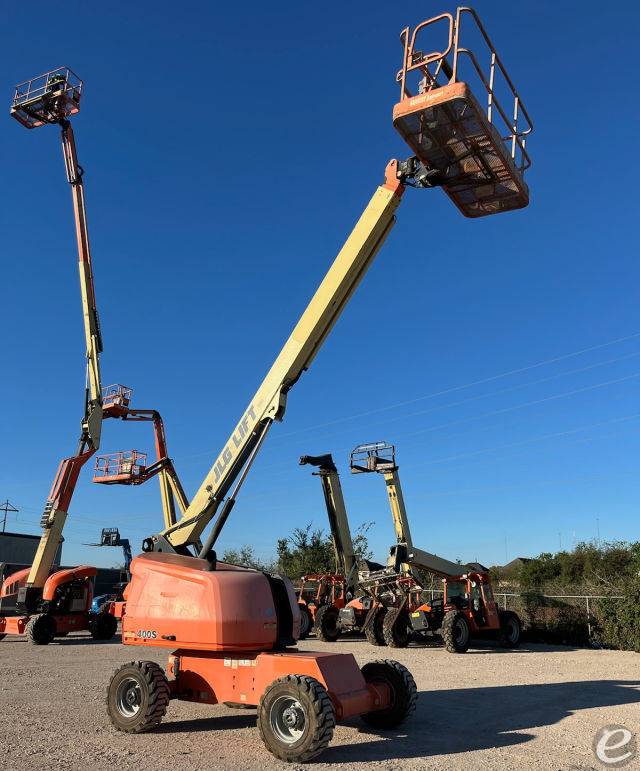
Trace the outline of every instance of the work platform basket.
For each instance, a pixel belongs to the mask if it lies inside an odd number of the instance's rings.
[[[401,88],[401,100],[393,108],[393,124],[425,167],[437,170],[444,190],[465,216],[474,218],[525,207],[529,201],[529,191],[524,179],[524,172],[531,164],[525,141],[534,127],[515,87],[475,11],[461,6],[454,15],[446,12],[421,23],[411,32],[408,26],[399,36],[404,49],[403,66],[396,76]],[[438,50],[434,50],[433,43],[438,43]]]
[[[393,471],[396,467],[395,458],[395,446],[383,441],[372,443],[359,445],[350,453],[350,468],[352,473],[364,473]]]
[[[93,482],[105,484],[140,484],[146,481],[147,459],[146,454],[135,450],[130,450],[97,456],[95,462]]]
[[[83,83],[74,72],[67,67],[60,67],[21,83],[16,86],[10,114],[24,126],[29,129],[35,128],[47,124],[54,124],[59,123],[79,111],[82,92]]]
[[[128,414],[132,395],[132,389],[120,384],[113,384],[102,388],[103,413],[105,417],[123,417]]]

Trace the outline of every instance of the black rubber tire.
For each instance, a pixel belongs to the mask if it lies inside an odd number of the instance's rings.
[[[373,727],[381,729],[391,729],[400,725],[415,711],[417,699],[417,688],[413,677],[407,668],[395,660],[379,660],[365,664],[361,670],[366,683],[384,683],[389,687],[391,694],[391,704],[384,709],[366,713],[361,716],[364,722]]]
[[[311,613],[306,605],[299,604],[299,608],[301,617],[300,632],[299,639],[302,640],[306,639],[312,631],[314,622]]]
[[[469,648],[471,637],[470,629],[468,621],[464,613],[457,611],[450,611],[445,614],[442,624],[442,628],[441,632],[445,648],[449,653],[465,653]]]
[[[336,723],[334,706],[324,686],[315,678],[299,675],[288,675],[275,681],[265,689],[258,706],[257,723],[261,738],[267,749],[274,755],[285,762],[306,762],[320,754],[328,745],[331,740]],[[300,727],[283,725],[284,719],[279,711],[293,701],[298,720],[304,721]],[[299,738],[294,734],[298,730],[302,730]],[[288,739],[286,733],[292,731]]]
[[[0,641],[6,637],[7,636],[6,633],[0,633]]]
[[[410,639],[409,623],[406,612],[402,609],[390,608],[385,615],[382,628],[383,638],[387,647],[400,648],[404,648],[408,646]]]
[[[45,613],[32,616],[25,627],[25,633],[29,641],[35,645],[47,645],[54,639],[56,629],[55,620],[48,614]]]
[[[117,730],[128,733],[142,733],[152,730],[158,726],[165,714],[170,698],[170,690],[167,678],[162,668],[154,662],[146,661],[133,661],[122,666],[114,672],[108,687],[106,703],[109,717],[111,722]]]
[[[91,617],[89,621],[89,630],[94,640],[101,640],[103,641],[110,640],[116,635],[118,623],[116,618],[109,613],[103,612],[99,612]]]
[[[521,639],[522,626],[519,618],[516,613],[509,611],[499,611],[500,627],[498,638],[501,647],[506,648],[516,648],[519,646]]]
[[[61,638],[59,639],[65,638],[68,636],[69,632],[56,632],[55,637],[56,639]]]
[[[340,635],[339,620],[339,610],[333,606],[329,605],[324,605],[316,610],[314,629],[317,638],[325,642],[336,642]]]
[[[380,607],[376,612],[372,621],[365,629],[365,637],[370,644],[376,646],[382,646],[386,645],[383,633],[384,620],[387,612],[386,608]]]

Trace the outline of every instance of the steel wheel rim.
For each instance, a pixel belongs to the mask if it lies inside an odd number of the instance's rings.
[[[142,703],[142,692],[138,681],[132,677],[125,678],[118,686],[116,693],[116,705],[119,712],[126,718],[132,718],[136,716],[140,710]]]
[[[292,745],[299,741],[304,734],[307,722],[304,708],[294,696],[283,695],[276,698],[269,711],[269,723],[274,734],[283,744]]]

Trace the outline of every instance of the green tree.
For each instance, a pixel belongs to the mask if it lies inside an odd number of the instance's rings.
[[[227,549],[223,554],[221,561],[232,564],[252,568],[263,571],[270,572],[273,566],[262,561],[256,556],[253,548],[249,545],[244,545],[237,549]]]
[[[325,533],[321,528],[314,529],[311,522],[304,528],[296,528],[290,536],[278,540],[277,549],[279,571],[293,579],[297,579],[306,574],[319,573],[331,573],[336,572],[336,565],[335,552],[331,536]],[[358,559],[371,559],[372,555],[367,534],[374,523],[369,522],[361,524],[356,530],[353,540],[354,551]]]

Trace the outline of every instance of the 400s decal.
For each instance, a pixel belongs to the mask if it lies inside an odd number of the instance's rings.
[[[157,630],[139,630],[136,632],[136,636],[143,639],[157,639],[158,635]]]

